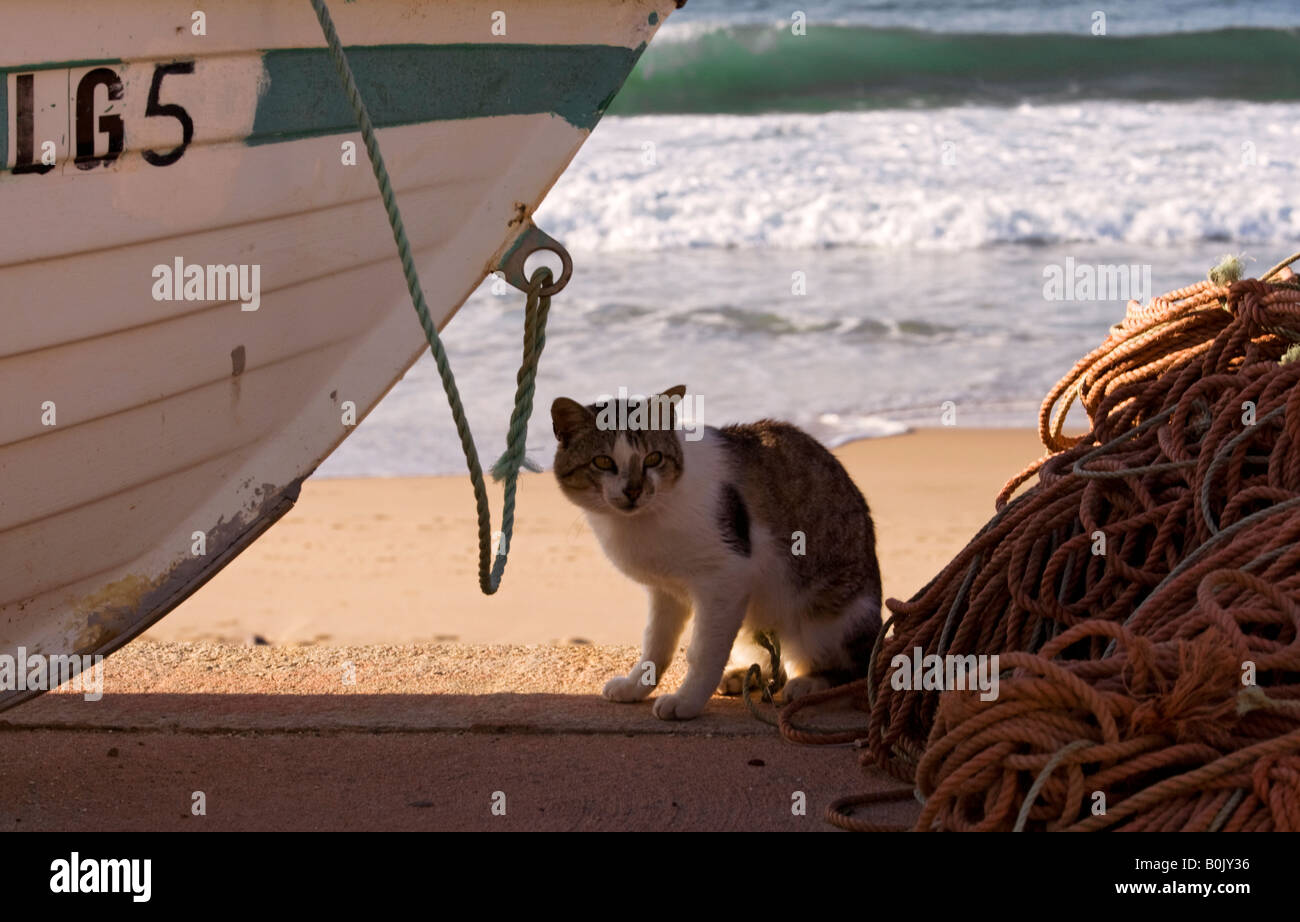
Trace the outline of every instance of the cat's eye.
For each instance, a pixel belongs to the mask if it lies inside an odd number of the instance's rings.
[[[616,470],[615,462],[609,456],[602,455],[594,457],[592,463],[596,468],[605,471],[612,471]]]
[[[663,461],[662,453],[656,451],[646,456],[643,462],[645,468],[649,468],[657,466]]]

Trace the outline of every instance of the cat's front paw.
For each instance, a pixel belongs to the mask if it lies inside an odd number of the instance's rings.
[[[823,676],[798,676],[788,681],[782,691],[784,701],[788,703],[805,696],[823,691],[829,688],[831,683]]]
[[[718,687],[718,694],[725,696],[738,696],[742,693],[748,670],[744,668],[736,668],[725,673]]]
[[[665,720],[686,720],[695,718],[703,711],[707,701],[696,701],[685,697],[678,693],[659,696],[653,703],[653,712],[656,717]]]
[[[653,686],[642,683],[638,677],[618,676],[609,680],[605,685],[602,693],[605,698],[612,701],[625,703],[643,701],[653,689]]]

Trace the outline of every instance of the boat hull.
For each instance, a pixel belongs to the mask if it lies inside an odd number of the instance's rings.
[[[155,3],[97,16],[78,3],[7,3],[0,46],[0,316],[0,655],[107,655],[191,594],[291,506],[302,481],[355,427],[425,349],[375,182],[309,5],[239,0],[210,13],[198,37],[190,3]],[[504,35],[494,35],[494,4],[373,1],[333,4],[333,15],[375,122],[433,316],[441,328],[528,226],[528,218],[578,149],[673,3],[557,2],[509,13]],[[43,62],[25,53],[32,34],[51,35]],[[41,689],[0,689],[0,710]]]

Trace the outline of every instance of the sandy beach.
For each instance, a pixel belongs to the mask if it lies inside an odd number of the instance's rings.
[[[834,799],[850,793],[893,791],[896,780],[860,769],[856,755],[836,746],[793,747],[735,699],[716,698],[696,721],[666,723],[651,716],[649,703],[613,706],[597,694],[605,679],[633,662],[644,623],[643,592],[607,563],[579,512],[562,498],[550,473],[521,480],[518,527],[503,590],[487,598],[477,590],[472,491],[466,477],[309,479],[295,508],[195,596],[106,663],[103,699],[91,706],[66,689],[25,704],[2,722],[21,759],[0,759],[0,789],[16,793],[0,806],[0,829],[220,829],[661,829],[828,830],[823,813]],[[1001,483],[1040,452],[1031,430],[934,429],[850,444],[837,451],[873,507],[887,595],[907,596],[927,582],[987,519]],[[872,808],[871,821],[908,829],[920,808],[907,796]],[[842,702],[815,717],[820,728],[860,727],[864,716]],[[491,812],[493,792],[508,792],[510,809],[504,817]],[[192,791],[212,797],[208,815],[192,814]],[[663,678],[669,688],[679,684],[685,667],[680,657]],[[792,796],[806,798],[806,809],[792,810]],[[243,646],[256,634],[270,645]]]
[[[525,475],[520,482],[516,531],[502,590],[489,598],[478,591],[473,495],[467,477],[308,479],[296,508],[199,592],[146,633],[152,640],[245,643],[256,635],[272,644],[539,643],[586,641],[597,644],[637,644],[644,625],[644,592],[608,564],[579,511],[563,499],[550,473]],[[921,429],[900,436],[854,442],[835,451],[865,494],[874,516],[886,596],[906,598],[923,586],[970,538],[993,512],[993,498],[1005,480],[1042,453],[1033,430],[948,429]],[[500,493],[492,492],[494,525],[500,509]]]

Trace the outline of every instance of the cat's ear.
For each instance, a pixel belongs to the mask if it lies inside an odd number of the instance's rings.
[[[672,428],[676,428],[681,416],[681,409],[680,404],[685,399],[686,389],[686,385],[680,384],[668,389],[664,391],[662,396],[669,397],[672,414]]]
[[[566,445],[571,437],[582,429],[591,426],[595,418],[590,410],[573,400],[565,397],[559,397],[552,404],[551,411],[554,433],[559,440],[562,446]]]

